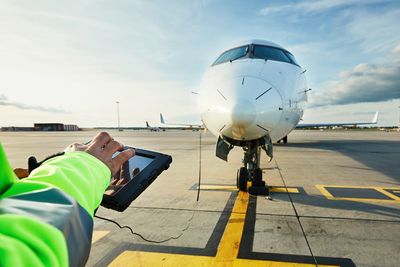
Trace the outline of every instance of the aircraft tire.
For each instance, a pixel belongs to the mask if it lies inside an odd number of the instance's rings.
[[[238,170],[237,175],[237,188],[241,191],[247,192],[247,183],[249,174],[247,169],[243,167],[242,167]]]

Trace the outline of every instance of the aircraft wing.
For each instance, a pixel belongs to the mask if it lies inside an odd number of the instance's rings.
[[[309,124],[305,123],[301,123],[296,126],[296,128],[318,127],[322,127],[339,126],[347,126],[366,125],[370,125],[377,124],[379,112],[376,112],[371,122],[348,122],[330,123],[315,123]]]

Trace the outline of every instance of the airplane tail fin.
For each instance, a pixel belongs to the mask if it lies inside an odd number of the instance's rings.
[[[146,122],[146,127],[149,128],[150,126],[147,120]]]
[[[374,116],[371,123],[374,124],[376,124],[378,122],[378,118],[379,112],[377,111]]]
[[[160,120],[161,124],[165,124],[165,123],[162,113],[160,113]]]

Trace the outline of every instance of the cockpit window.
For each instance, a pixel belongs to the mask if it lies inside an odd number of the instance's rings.
[[[261,59],[279,61],[293,64],[299,66],[295,59],[293,55],[286,51],[278,48],[267,46],[258,45],[254,45],[253,48],[252,58],[257,58]]]
[[[254,45],[253,54],[254,57],[257,58],[271,60],[280,61],[284,62],[291,63],[290,58],[280,49],[272,47],[256,45]]]
[[[223,63],[228,61],[232,61],[246,56],[248,51],[248,46],[244,46],[236,48],[227,51],[220,55],[212,65],[212,66]]]
[[[293,64],[298,65],[296,66],[300,66],[293,55],[290,53],[286,51],[285,50],[285,54],[289,57]]]

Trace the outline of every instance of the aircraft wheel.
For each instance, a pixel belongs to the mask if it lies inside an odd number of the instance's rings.
[[[258,184],[262,183],[262,170],[260,168],[256,168],[254,171],[254,177],[253,181],[256,181],[254,182]]]
[[[237,175],[237,188],[241,191],[247,192],[247,183],[249,174],[247,169],[243,167],[242,167],[238,170]]]
[[[288,137],[286,136],[282,139],[284,141],[282,142],[286,144],[287,142],[288,144]]]

